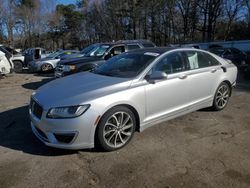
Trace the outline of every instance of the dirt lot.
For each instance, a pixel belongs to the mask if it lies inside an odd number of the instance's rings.
[[[118,152],[105,153],[94,150],[68,151],[49,148],[45,146],[33,136],[30,127],[27,107],[31,93],[41,85],[51,80],[50,75],[16,74],[0,80],[0,187],[163,187],[167,188],[186,187],[194,188],[201,187],[227,187],[250,187],[250,88],[250,84],[242,81],[237,90],[236,88],[227,108],[223,112],[200,111],[163,123],[136,134],[130,144]]]

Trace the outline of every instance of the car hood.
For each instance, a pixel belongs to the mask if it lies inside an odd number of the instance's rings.
[[[74,58],[70,59],[62,60],[58,63],[61,65],[74,65],[82,63],[86,63],[91,62],[103,60],[101,58],[93,57],[81,57],[79,58]]]
[[[46,61],[53,60],[53,58],[50,58],[46,57],[44,58],[43,58],[31,61],[33,62],[33,63]]]
[[[77,74],[52,81],[45,85],[41,87],[34,93],[33,97],[47,110],[52,107],[64,106],[84,104],[86,102],[94,99],[100,97],[120,91],[129,88],[132,81],[129,79],[120,78],[114,77],[104,76],[88,72],[86,73],[82,72]]]

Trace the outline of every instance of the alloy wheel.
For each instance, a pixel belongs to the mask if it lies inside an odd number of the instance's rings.
[[[225,84],[224,84],[220,86],[217,92],[215,100],[217,106],[221,109],[223,109],[226,105],[229,99],[230,93],[229,87]]]
[[[106,122],[104,126],[103,132],[103,136],[104,140],[109,147],[116,148],[122,147],[124,145],[129,141],[133,133],[134,123],[131,116],[128,113],[119,111],[110,116]]]
[[[52,67],[50,64],[44,64],[42,67],[42,71],[44,72],[49,71],[53,68]]]

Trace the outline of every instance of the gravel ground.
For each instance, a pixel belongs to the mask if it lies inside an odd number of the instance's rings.
[[[27,107],[31,93],[38,87],[52,79],[49,75],[26,74],[14,74],[0,80],[0,187],[101,187],[156,187],[175,188],[182,187],[197,188],[202,187],[221,188],[250,187],[250,88],[250,84],[239,79],[241,83],[235,91],[226,109],[220,112],[214,112],[202,110],[187,115],[152,127],[141,133],[136,133],[129,145],[119,151],[106,153],[93,150],[67,151],[50,148],[45,146],[33,136],[30,127]]]

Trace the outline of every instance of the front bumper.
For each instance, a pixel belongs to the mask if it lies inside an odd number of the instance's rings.
[[[65,72],[67,71],[58,71],[56,68],[54,75],[55,78],[59,78],[64,77],[75,73],[77,72],[69,71]]]
[[[38,118],[29,110],[31,122],[31,128],[36,137],[46,145],[52,147],[64,149],[77,149],[94,148],[94,141],[95,127],[96,129],[95,122],[99,115],[94,112],[90,109],[81,116],[76,118],[68,119],[50,119],[46,118],[47,111],[43,112],[41,119]],[[67,143],[63,142],[57,137],[59,135],[70,135],[73,137]]]

